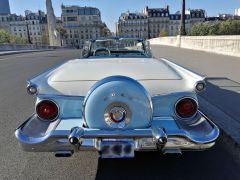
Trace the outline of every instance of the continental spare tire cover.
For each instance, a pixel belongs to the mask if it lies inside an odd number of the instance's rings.
[[[103,79],[97,82],[89,91],[85,98],[83,105],[83,117],[87,126],[90,128],[103,129],[124,129],[145,128],[150,126],[151,121],[153,112],[151,99],[148,93],[142,85],[137,81],[128,77],[122,76],[112,76]]]

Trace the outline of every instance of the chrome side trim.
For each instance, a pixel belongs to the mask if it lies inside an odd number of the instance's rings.
[[[74,98],[79,98],[83,100],[84,100],[85,96],[79,96],[65,95],[50,94],[38,94],[38,97],[41,98],[47,98],[45,99],[49,98],[54,99],[67,98],[71,98],[76,99]]]
[[[169,60],[165,58],[159,58],[159,60],[163,60],[164,62],[169,63],[173,65],[177,66],[182,69],[186,70],[194,74],[195,74],[200,77],[204,80],[204,79],[207,77],[203,75],[193,71],[193,70],[190,69],[176,63],[171,60]]]

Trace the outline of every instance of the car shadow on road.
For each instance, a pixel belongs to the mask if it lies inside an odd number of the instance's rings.
[[[192,179],[196,180],[201,179],[229,179],[233,180],[238,178],[240,174],[239,170],[240,168],[240,164],[234,160],[225,148],[223,148],[224,145],[220,139],[214,147],[210,149],[205,151],[195,152],[186,151],[181,155],[164,155],[159,152],[140,152],[136,153],[136,157],[132,159],[99,159],[98,166],[98,170],[96,175],[96,179],[115,179],[159,179]],[[228,172],[236,172],[236,174]]]
[[[201,179],[230,179],[232,180],[239,179],[240,175],[240,162],[234,158],[223,140],[221,135],[214,147],[206,151],[194,152],[189,151],[187,152],[183,152],[183,155],[164,155],[159,152],[140,152],[136,153],[136,157],[133,159],[99,159],[98,164],[98,170],[96,175],[96,179],[125,179],[179,179],[192,179],[196,180]],[[214,104],[230,113],[240,113],[238,110],[240,106],[240,84],[225,78],[207,78],[207,90],[200,95],[211,102],[210,103]]]
[[[240,123],[240,83],[234,81],[227,78],[218,78],[212,77],[206,79],[207,87],[206,91],[202,93],[200,93],[200,96],[218,108],[232,118]],[[205,108],[207,107],[203,107],[203,109]]]

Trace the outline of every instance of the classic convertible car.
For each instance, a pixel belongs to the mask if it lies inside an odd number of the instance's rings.
[[[24,150],[32,152],[54,152],[56,157],[69,157],[75,152],[80,152],[84,150],[94,150],[99,152],[101,158],[132,158],[136,151],[159,151],[164,153],[180,153],[184,150],[202,150],[212,147],[219,135],[219,128],[203,114],[198,109],[197,93],[205,90],[206,86],[203,77],[165,59],[157,59],[152,56],[149,42],[137,39],[115,37],[111,38],[93,40],[82,50],[82,58],[70,60],[28,80],[27,91],[30,95],[36,96],[35,113],[15,130],[15,135]]]

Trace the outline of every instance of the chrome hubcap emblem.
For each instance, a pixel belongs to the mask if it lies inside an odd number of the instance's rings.
[[[119,123],[125,120],[126,116],[126,110],[122,107],[114,107],[110,110],[109,115],[110,118],[113,122],[118,123]]]
[[[109,104],[107,108],[105,110],[104,115],[104,119],[106,123],[107,124],[111,127],[114,128],[121,129],[125,127],[129,124],[132,115],[130,110],[126,104],[124,103],[119,102],[116,102]]]

